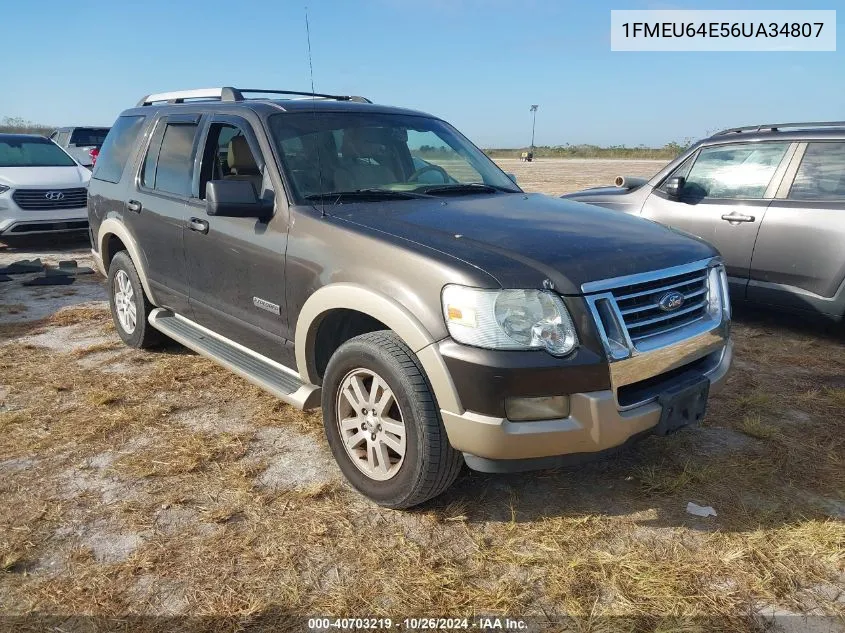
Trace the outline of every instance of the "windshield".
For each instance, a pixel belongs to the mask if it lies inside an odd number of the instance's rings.
[[[45,138],[31,137],[17,137],[0,135],[0,167],[69,167],[77,165],[73,159],[51,141]]]
[[[444,195],[451,191],[465,193],[494,193],[498,191],[520,191],[511,179],[480,151],[449,125],[438,119],[411,115],[372,113],[326,113],[299,112],[274,115],[269,119],[272,135],[287,174],[295,190],[293,195],[301,201],[342,193],[382,191]]]
[[[101,147],[110,128],[76,128],[71,135],[69,143],[76,146],[92,146]]]

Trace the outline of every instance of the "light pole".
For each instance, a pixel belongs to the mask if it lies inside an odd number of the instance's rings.
[[[536,113],[539,106],[538,104],[530,105],[530,110],[533,116],[532,127],[531,149],[530,150],[533,154],[534,146],[534,137],[536,122]]]

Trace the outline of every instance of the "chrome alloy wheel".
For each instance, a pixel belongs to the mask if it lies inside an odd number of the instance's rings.
[[[137,311],[133,288],[128,274],[123,270],[118,270],[114,278],[114,303],[120,326],[127,334],[132,334],[135,330],[137,319]]]
[[[404,460],[406,449],[406,430],[401,411],[392,391],[384,379],[370,369],[358,368],[348,373],[341,383],[337,396],[337,421],[340,436],[347,454],[358,469],[371,479],[381,481],[389,480],[398,472]]]

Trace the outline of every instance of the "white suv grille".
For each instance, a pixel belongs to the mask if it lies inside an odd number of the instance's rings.
[[[87,191],[86,187],[50,190],[46,189],[18,189],[12,194],[12,198],[22,210],[55,210],[85,208],[87,204]]]

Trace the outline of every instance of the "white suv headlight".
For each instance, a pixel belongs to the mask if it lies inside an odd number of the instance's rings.
[[[571,318],[560,297],[554,293],[538,290],[487,290],[447,284],[442,293],[443,312],[448,331],[456,342],[489,349],[516,350],[543,349],[556,356],[564,356],[574,350],[578,344],[577,334]]]
[[[5,193],[5,192],[10,190],[11,187],[1,184],[0,185],[0,194]]]

